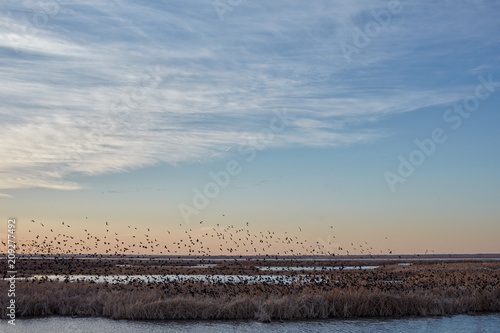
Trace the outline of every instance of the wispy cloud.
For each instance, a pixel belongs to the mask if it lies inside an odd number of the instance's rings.
[[[498,46],[498,37],[483,34],[487,29],[498,25],[489,4],[461,4],[463,10],[450,12],[451,5],[433,5],[431,9],[403,2],[403,11],[348,63],[340,48],[340,41],[349,40],[353,27],[363,27],[371,18],[370,11],[386,8],[387,2],[290,2],[285,6],[264,2],[246,2],[221,22],[210,2],[146,4],[124,1],[109,3],[90,1],[84,5],[73,3],[61,4],[58,12],[42,27],[27,33],[24,25],[38,9],[33,2],[2,9],[0,23],[0,52],[4,61],[0,65],[0,157],[0,188],[43,187],[72,190],[81,186],[71,180],[71,173],[92,175],[129,170],[161,162],[172,163],[204,161],[214,156],[222,156],[227,149],[257,135],[273,115],[273,110],[286,107],[292,120],[286,131],[279,134],[269,147],[312,146],[333,146],[373,141],[387,133],[376,127],[376,121],[385,117],[458,100],[471,87],[448,79],[448,75],[459,68],[464,72],[492,65],[492,59],[483,59],[464,68],[465,58],[474,56],[474,47],[488,43]],[[426,57],[452,57],[436,69]],[[464,18],[485,24],[460,25]],[[460,33],[451,33],[449,27],[456,23]],[[451,53],[437,46],[446,42]],[[17,41],[17,52],[12,46],[12,41]]]

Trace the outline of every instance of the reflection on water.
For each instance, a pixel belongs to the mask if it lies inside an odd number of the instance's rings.
[[[271,282],[288,284],[294,282],[319,282],[325,279],[318,277],[302,275],[287,276],[283,275],[219,275],[215,274],[211,275],[193,274],[168,274],[166,275],[107,275],[109,276],[99,275],[35,275],[30,278],[17,278],[20,279],[35,279],[54,280],[66,282],[90,281],[100,283],[106,282],[109,283],[127,283],[131,282],[162,283],[190,281],[219,282],[231,283],[246,282]],[[262,266],[257,268],[262,271],[317,271],[351,269],[374,269],[380,266],[344,266],[318,267]],[[210,267],[214,266],[204,265]]]
[[[313,271],[336,270],[341,270],[346,269],[344,270],[355,269],[374,269],[380,267],[378,266],[342,266],[320,267],[319,266],[313,267],[305,267],[283,266],[256,266],[259,270],[266,271],[292,271],[296,270]]]
[[[500,260],[499,256],[485,257],[456,257],[444,255],[424,256],[372,256],[366,257],[362,256],[340,257],[313,257],[315,258],[305,257],[296,258],[288,257],[245,257],[241,258],[231,257],[226,257],[222,258],[218,257],[202,256],[198,257],[166,256],[121,256],[117,257],[111,256],[103,256],[69,255],[59,254],[61,255],[29,255],[19,254],[18,259],[45,260],[71,260],[75,259],[82,260],[115,260],[154,261],[176,260],[189,261],[214,261],[218,262],[235,261],[245,261],[257,259],[268,261],[319,261],[323,260],[346,261],[360,260],[377,261],[399,261],[403,260],[410,261],[448,261],[452,260],[465,261],[485,261]],[[7,259],[6,255],[0,255],[0,259]]]
[[[73,282],[82,281],[104,282],[113,283],[145,282],[162,283],[190,281],[221,282],[274,282],[278,283],[307,282],[321,281],[324,278],[299,275],[290,276],[276,275],[219,275],[215,274],[211,275],[191,274],[168,274],[166,275],[111,275],[107,276],[95,275],[37,275],[27,279],[43,279]],[[257,268],[262,271],[317,271],[351,269],[374,269],[380,266],[342,266],[320,267],[262,266]],[[196,267],[214,267],[211,265],[201,265]]]
[[[135,321],[115,320],[99,318],[78,318],[56,317],[16,320],[16,326],[8,325],[4,320],[0,325],[0,331],[16,333],[39,332],[90,333],[111,332],[144,333],[175,332],[181,333],[188,332],[219,333],[242,332],[280,333],[299,332],[330,332],[353,333],[369,332],[380,333],[393,333],[410,332],[414,333],[433,332],[443,332],[466,333],[474,332],[495,333],[499,332],[500,324],[500,314],[490,314],[473,316],[463,315],[448,317],[407,318],[397,319],[375,319],[323,320],[274,322],[266,324],[252,321]]]
[[[93,275],[36,275],[28,279],[40,279],[55,280],[64,282],[91,281],[100,283],[104,282],[113,283],[127,283],[132,282],[161,283],[190,281],[200,281],[216,283],[217,282],[231,283],[232,282],[236,283],[245,281],[250,282],[271,282],[288,284],[294,282],[311,282],[324,280],[320,278],[313,278],[299,275],[293,276],[271,275],[216,275],[172,274],[170,275],[111,275],[107,276]]]

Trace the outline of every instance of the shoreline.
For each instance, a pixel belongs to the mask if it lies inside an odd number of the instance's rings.
[[[46,279],[16,280],[16,318],[39,317],[55,315],[137,320],[255,320],[260,321],[320,319],[333,318],[379,318],[489,313],[500,313],[500,262],[440,262],[421,262],[403,266],[392,263],[374,269],[334,270],[313,272],[322,280],[284,283],[281,279],[271,282],[209,282],[190,280],[144,282],[139,280],[127,280],[116,283],[85,281],[53,281]],[[219,273],[236,274],[253,269],[251,264],[243,266],[238,262],[230,261],[223,266],[192,268],[169,266],[116,267],[114,261],[107,271],[109,277],[124,269],[141,270],[146,276],[158,269],[169,271],[204,272],[208,276]],[[283,278],[307,275],[312,271],[294,271],[281,272]],[[66,265],[53,265],[51,273],[68,273]],[[6,319],[6,295],[0,294],[2,308],[1,317]],[[253,271],[256,277],[265,277],[267,271]],[[2,291],[8,282],[3,279],[0,283]],[[80,261],[70,261],[76,265],[81,265]],[[95,267],[84,267],[95,272]],[[98,265],[105,266],[105,260]]]
[[[419,292],[403,293],[372,291],[364,289],[335,291],[275,296],[257,296],[239,295],[222,297],[178,296],[161,298],[155,290],[148,292],[143,290],[122,292],[104,291],[91,285],[79,284],[80,292],[69,291],[65,282],[56,282],[44,286],[43,291],[29,291],[27,296],[21,296],[17,306],[16,319],[45,317],[49,316],[82,317],[98,317],[114,319],[139,320],[256,320],[262,322],[281,320],[342,319],[355,318],[389,318],[445,316],[464,314],[500,313],[500,291],[475,292],[474,297],[467,293],[450,296],[451,290],[439,293]],[[2,319],[6,319],[6,312],[2,311]],[[23,286],[19,286],[18,290],[23,291]]]

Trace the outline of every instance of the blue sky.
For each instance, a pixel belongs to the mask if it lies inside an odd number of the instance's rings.
[[[500,70],[499,4],[491,1],[438,2],[394,1],[298,1],[276,2],[252,1],[201,1],[154,3],[147,1],[80,2],[47,0],[4,3],[0,9],[0,100],[0,204],[2,215],[28,219],[71,220],[82,224],[84,216],[121,223],[147,223],[158,227],[188,223],[179,205],[185,204],[198,211],[187,219],[217,222],[223,211],[238,224],[249,219],[257,225],[285,229],[308,224],[307,238],[326,237],[325,229],[332,225],[344,243],[369,237],[380,249],[384,233],[395,239],[388,245],[400,252],[421,252],[430,247],[442,252],[500,252],[493,235],[499,231],[500,165],[499,142]],[[447,137],[410,176],[390,187],[386,178],[387,171],[397,176],[400,155],[407,159],[417,147],[413,141],[431,138],[433,129],[440,128]],[[213,181],[209,173],[224,171],[229,161],[236,161],[241,169],[202,210],[193,206],[194,191]],[[443,118],[447,110],[471,97],[484,80],[494,82],[481,90],[489,96],[477,100],[475,110],[455,129]],[[255,150],[255,159],[248,161],[249,155],[240,152]]]

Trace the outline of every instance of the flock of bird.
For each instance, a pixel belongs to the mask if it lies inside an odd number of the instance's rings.
[[[273,274],[272,280],[278,283],[304,282],[314,280],[315,272],[300,276],[295,272],[266,272],[258,269],[259,257],[266,259],[294,259],[285,265],[305,266],[299,260],[312,256],[317,257],[326,256],[330,258],[341,251],[348,255],[352,251],[371,254],[373,249],[367,242],[355,246],[353,242],[349,248],[332,243],[335,236],[329,236],[327,240],[308,241],[303,235],[301,226],[294,231],[284,231],[280,234],[271,230],[253,231],[248,221],[238,228],[231,224],[223,225],[222,220],[210,226],[203,220],[193,226],[181,224],[175,229],[156,231],[149,226],[119,225],[105,221],[101,222],[100,232],[91,232],[90,227],[96,224],[85,217],[86,223],[73,226],[64,221],[57,225],[32,220],[18,229],[18,253],[26,255],[33,259],[53,259],[33,261],[39,266],[30,268],[33,276],[37,272],[63,274],[68,281],[70,275],[83,273],[93,275],[91,279],[95,282],[108,281],[102,277],[115,275],[118,282],[124,276],[119,273],[126,271],[127,279],[136,279],[140,276],[155,276],[155,270],[150,267],[143,269],[142,264],[130,264],[131,260],[142,257],[160,262],[159,267],[163,267],[162,259],[170,259],[170,263],[165,266],[163,270],[156,270],[158,278],[163,281],[199,278],[207,280],[224,280],[228,277],[219,277],[221,268],[224,275],[234,275],[238,281],[255,282],[265,282]],[[235,266],[234,258],[252,260],[247,266]],[[187,258],[202,259],[187,267],[182,260]],[[110,259],[124,258],[129,261],[109,263]],[[103,259],[103,263],[86,259]],[[207,267],[203,261],[212,259]],[[180,260],[176,264],[171,261],[176,258]],[[336,268],[344,269],[343,264]],[[216,256],[220,261],[213,261]],[[134,266],[127,270],[126,266]],[[218,270],[210,269],[216,266]]]
[[[165,315],[175,316],[182,308],[197,315],[196,311],[210,309],[216,304],[255,304],[269,300],[278,312],[296,308],[302,311],[314,311],[310,299],[330,300],[333,306],[343,299],[363,303],[365,307],[360,309],[361,316],[374,307],[394,316],[393,305],[396,299],[404,307],[418,295],[438,294],[437,298],[453,294],[465,300],[471,295],[480,294],[494,300],[500,288],[500,261],[478,262],[409,261],[392,256],[393,261],[378,256],[368,242],[343,246],[334,243],[335,236],[329,236],[326,240],[309,241],[300,227],[293,231],[254,231],[248,221],[239,226],[201,221],[193,226],[180,224],[176,229],[155,230],[151,227],[115,224],[107,221],[99,223],[100,232],[92,232],[90,227],[96,225],[86,217],[84,225],[71,225],[66,222],[54,225],[33,220],[26,224],[18,224],[16,235],[19,255],[16,259],[17,281],[16,292],[33,314],[61,313],[86,316],[97,313],[96,298],[107,304],[113,304],[114,318],[134,318],[144,311],[150,318],[163,319]],[[7,260],[1,260],[0,265],[4,273],[1,283],[7,283]],[[361,259],[354,256],[338,256],[351,252],[368,254]],[[129,304],[139,304],[137,311],[129,312]],[[293,306],[284,305],[283,299],[289,300]],[[221,311],[239,307],[231,305]],[[388,249],[381,254],[391,254],[392,250]],[[241,318],[240,309],[234,317]],[[114,308],[115,303],[126,304]],[[302,306],[294,306],[300,300]],[[62,308],[54,310],[54,304]],[[249,306],[252,319],[253,308]]]
[[[210,227],[206,221],[160,232],[149,226],[118,225],[105,221],[100,224],[101,232],[91,232],[92,221],[83,225],[71,225],[64,221],[57,226],[31,220],[29,224],[16,229],[16,237],[25,238],[22,242],[18,241],[19,256],[16,262],[19,295],[38,295],[25,300],[39,300],[42,293],[48,300],[53,294],[57,301],[49,304],[60,304],[77,300],[79,310],[82,302],[87,302],[93,311],[95,298],[115,296],[117,302],[126,299],[160,306],[160,301],[191,306],[193,298],[211,304],[233,301],[248,302],[252,300],[274,299],[279,305],[282,298],[295,295],[302,300],[303,296],[348,297],[358,298],[371,293],[377,301],[384,295],[396,299],[394,295],[422,295],[432,292],[454,292],[466,295],[477,293],[496,295],[500,286],[499,262],[458,263],[434,261],[409,262],[404,259],[387,260],[372,254],[373,248],[366,242],[344,246],[334,244],[331,236],[325,241],[308,241],[300,228],[294,231],[252,231],[249,221],[238,227],[231,224],[215,223]],[[368,252],[364,259],[337,256],[339,251]],[[3,260],[0,265],[5,267],[7,261]],[[59,302],[61,297],[67,297],[64,302]],[[5,272],[2,281],[8,278]],[[386,254],[393,252],[388,248]],[[27,238],[31,233],[35,237]]]
[[[263,255],[294,256],[327,255],[331,256],[356,254],[363,255],[376,255],[374,248],[366,242],[356,245],[352,243],[346,246],[334,243],[335,236],[329,235],[326,240],[319,238],[314,242],[302,236],[302,228],[298,226],[296,231],[285,231],[280,234],[272,230],[258,231],[252,231],[249,222],[238,228],[231,224],[214,223],[213,227],[203,227],[204,221],[199,221],[199,228],[189,227],[180,223],[177,231],[167,229],[152,231],[151,227],[132,226],[128,224],[124,231],[124,226],[112,229],[111,223],[104,220],[102,232],[92,232],[89,227],[79,226],[83,230],[78,230],[67,223],[61,222],[62,230],[53,225],[49,227],[42,222],[31,220],[32,224],[38,226],[36,235],[30,236],[32,227],[28,227],[28,234],[24,233],[18,248],[24,253],[41,254],[82,254],[95,255],[189,255],[202,256],[225,255],[232,256],[236,255],[255,256]],[[392,254],[392,249],[379,250],[380,254]]]

